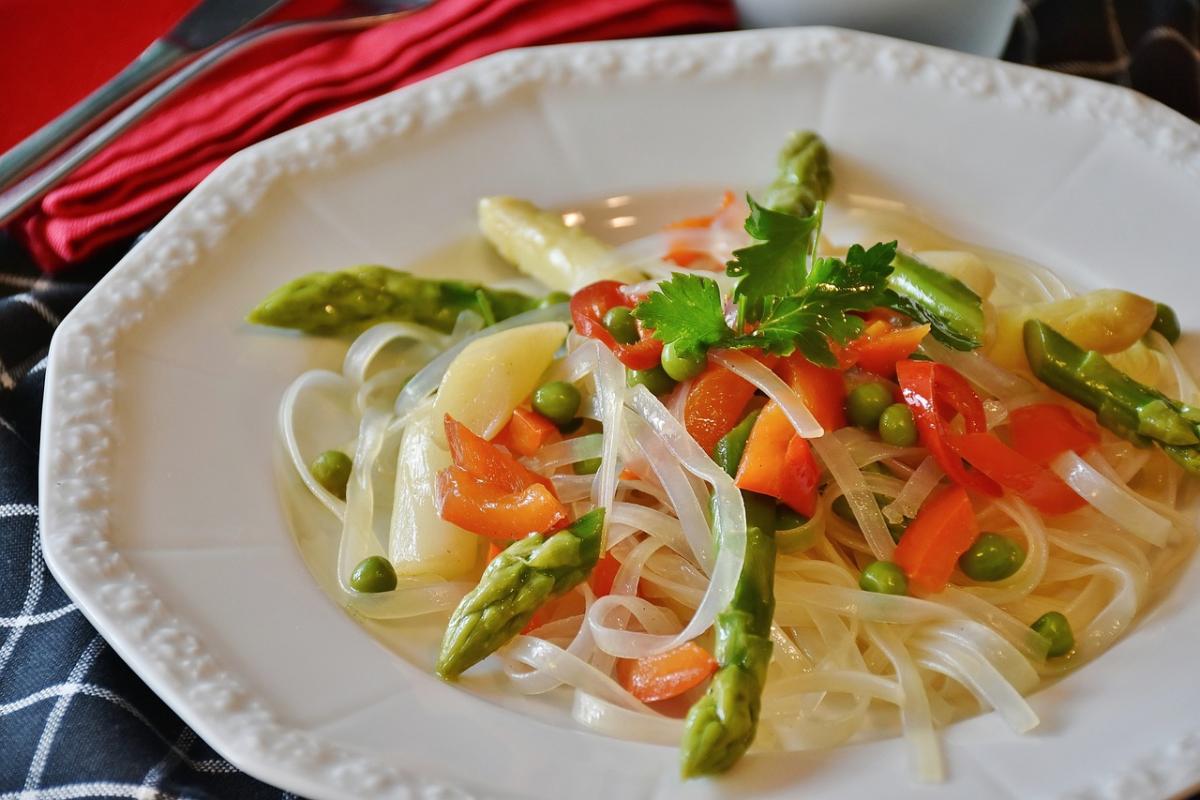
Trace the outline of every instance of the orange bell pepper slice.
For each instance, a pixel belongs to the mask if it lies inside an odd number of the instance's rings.
[[[505,446],[513,453],[526,457],[535,455],[545,445],[561,439],[561,435],[554,423],[545,417],[532,410],[518,407],[508,422],[498,435],[493,439],[493,443]]]
[[[735,479],[738,488],[774,497],[805,516],[811,517],[815,511],[820,471],[807,441],[796,434],[791,422],[778,404],[771,402],[761,412],[750,433]]]
[[[979,534],[978,524],[966,490],[962,486],[954,485],[942,490],[928,499],[901,538],[893,557],[895,562],[907,575],[910,585],[921,593],[930,594],[942,591],[946,586],[958,560],[971,546]]]
[[[689,642],[665,653],[638,659],[619,659],[616,666],[617,679],[621,686],[642,702],[650,703],[676,697],[697,686],[710,677],[719,666],[715,659],[699,645]]]
[[[538,483],[513,491],[499,485],[480,480],[460,466],[451,466],[438,474],[435,488],[439,514],[445,520],[475,534],[498,540],[510,540],[522,538],[533,533],[544,533],[564,527],[568,521],[567,509],[544,485]]]
[[[836,369],[822,367],[811,363],[801,353],[795,353],[780,362],[777,368],[778,374],[800,397],[819,424],[829,433],[847,425],[844,407],[846,396],[845,382],[842,373]]]
[[[684,405],[684,423],[687,430],[706,452],[710,453],[717,442],[737,425],[744,415],[745,410],[756,390],[752,384],[718,364],[712,363],[694,380]]]

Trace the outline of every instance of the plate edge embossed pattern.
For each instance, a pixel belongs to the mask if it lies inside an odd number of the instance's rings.
[[[1164,106],[1129,91],[1094,82],[847,31],[815,28],[544,47],[495,55],[288,132],[236,155],[214,172],[121,262],[69,316],[54,338],[49,363],[40,478],[43,540],[47,563],[68,592],[121,655],[214,747],[248,772],[300,792],[327,796],[482,797],[477,790],[431,781],[285,726],[205,649],[204,642],[153,593],[109,542],[109,478],[116,441],[113,419],[117,342],[147,304],[159,297],[255,207],[273,183],[282,176],[334,169],[342,159],[369,155],[372,148],[420,129],[431,129],[468,110],[498,102],[520,87],[585,85],[600,82],[733,77],[751,70],[785,72],[820,63],[893,82],[911,83],[1042,114],[1064,115],[1104,126],[1131,139],[1157,158],[1200,177],[1200,128]],[[1200,780],[1200,729],[1188,736],[1066,796],[1074,798],[1156,798]]]

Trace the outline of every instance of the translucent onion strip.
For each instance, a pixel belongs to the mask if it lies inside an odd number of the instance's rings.
[[[373,556],[388,556],[374,529],[374,499],[373,476],[375,462],[382,448],[391,416],[389,412],[369,409],[363,415],[351,473],[347,487],[346,509],[338,551],[338,580],[344,591],[354,593],[349,583],[350,575],[356,565],[364,559]]]
[[[396,341],[406,339],[441,350],[446,344],[449,338],[428,327],[411,323],[397,322],[385,322],[373,326],[357,337],[348,349],[344,358],[342,370],[344,376],[355,384],[360,386],[366,379],[367,373],[374,358],[389,345]]]
[[[710,358],[754,385],[782,407],[798,434],[808,440],[823,436],[825,432],[796,392],[767,367],[747,354],[733,350],[715,350],[710,353]]]
[[[312,475],[300,449],[295,429],[296,404],[299,397],[306,392],[323,388],[349,393],[352,388],[342,376],[326,370],[314,370],[301,374],[285,391],[278,410],[277,424],[280,436],[290,460],[297,474],[311,493],[341,521],[345,515],[345,503],[320,485]]]
[[[882,509],[883,516],[892,524],[899,524],[905,518],[912,518],[916,516],[921,506],[939,483],[944,474],[933,457],[926,457],[910,477],[894,500]]]
[[[1126,487],[1107,478],[1085,460],[1073,452],[1067,451],[1054,460],[1051,465],[1052,470],[1093,507],[1132,534],[1160,547],[1167,543],[1172,527],[1172,522],[1146,507],[1138,497]]]

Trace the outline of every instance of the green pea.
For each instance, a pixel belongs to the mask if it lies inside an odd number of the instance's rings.
[[[858,385],[849,394],[846,401],[846,412],[851,423],[859,427],[868,428],[876,427],[885,409],[892,404],[893,399],[891,390],[884,384],[876,382],[871,382]]]
[[[676,383],[661,367],[657,366],[647,370],[627,370],[627,385],[632,388],[642,384],[653,394],[658,395],[666,394],[673,389]]]
[[[861,573],[859,583],[860,588],[866,591],[894,595],[903,595],[907,593],[907,578],[904,572],[897,564],[887,561],[875,561],[867,566]]]
[[[736,475],[744,450],[753,427],[760,414],[761,409],[751,412],[728,433],[717,442],[713,450],[713,460],[732,477]]]
[[[632,344],[638,341],[640,337],[635,318],[629,308],[622,306],[613,306],[604,316],[602,321],[605,327],[617,342],[621,344]]]
[[[918,437],[913,416],[908,406],[902,403],[894,403],[885,409],[879,419],[878,428],[881,438],[885,443],[900,447],[910,447],[916,444]]]
[[[534,410],[559,425],[566,425],[573,420],[581,402],[581,397],[577,388],[571,384],[564,381],[552,381],[539,386],[533,393],[531,403]]]
[[[776,513],[776,527],[778,531],[788,531],[793,530],[808,522],[808,519],[785,504],[779,504]]]
[[[1015,573],[1024,562],[1026,554],[1022,547],[1009,538],[995,533],[985,532],[980,535],[966,552],[959,558],[959,566],[968,577],[977,581],[998,581],[1009,577]]]
[[[681,382],[689,379],[701,373],[707,365],[707,356],[702,352],[695,353],[684,351],[679,347],[677,342],[669,342],[665,346],[661,355],[661,365],[663,369],[673,380]]]
[[[1161,334],[1169,343],[1173,344],[1177,342],[1181,335],[1181,326],[1175,311],[1168,305],[1161,303],[1156,303],[1156,316],[1150,328]]]
[[[355,591],[363,593],[376,593],[394,590],[397,586],[397,576],[391,563],[385,558],[381,556],[371,556],[362,560],[354,569],[351,575],[350,584]]]
[[[573,469],[576,475],[584,475],[595,474],[601,466],[601,458],[597,457],[578,461],[573,464]]]
[[[1051,642],[1047,656],[1054,657],[1065,655],[1074,648],[1075,642],[1069,621],[1064,615],[1058,612],[1048,612],[1037,619],[1030,627]]]
[[[310,465],[310,472],[320,485],[337,497],[344,500],[346,496],[346,490],[352,469],[352,459],[341,451],[329,450],[320,454]]]
[[[569,302],[571,298],[570,294],[560,291],[552,291],[543,297],[539,303],[539,308],[544,308],[562,303]]]

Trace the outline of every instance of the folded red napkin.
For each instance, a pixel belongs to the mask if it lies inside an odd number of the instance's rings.
[[[732,28],[736,23],[731,3],[726,0],[441,0],[412,16],[357,33],[267,46],[225,65],[113,144],[66,182],[47,195],[38,207],[12,226],[44,269],[52,271],[148,228],[229,155],[268,136],[479,57],[507,48],[550,43],[633,37]]]

